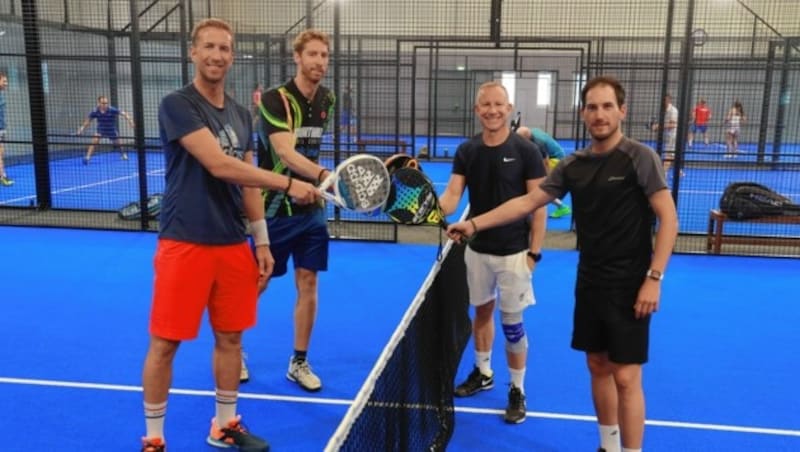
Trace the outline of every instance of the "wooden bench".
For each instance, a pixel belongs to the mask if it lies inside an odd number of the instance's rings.
[[[726,221],[733,222],[772,224],[800,224],[800,215],[796,216],[776,216],[742,220],[728,217],[729,216],[717,209],[711,209],[709,216],[707,238],[707,251],[716,254],[721,254],[722,243],[737,244],[760,245],[791,246],[800,244],[800,238],[794,238],[746,236],[737,235],[729,236],[724,235],[723,227]]]

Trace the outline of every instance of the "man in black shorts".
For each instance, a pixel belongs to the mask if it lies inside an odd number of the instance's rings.
[[[659,307],[662,279],[675,242],[678,226],[675,205],[666,184],[663,169],[654,150],[621,134],[621,123],[626,114],[625,91],[615,78],[601,76],[591,80],[583,87],[581,114],[592,137],[591,145],[566,157],[537,188],[477,217],[451,225],[447,233],[455,240],[529,215],[538,208],[569,192],[572,196],[580,253],[577,275],[572,348],[586,352],[596,415],[600,425],[601,449],[610,452],[642,450],[645,410],[641,367],[648,359],[650,317]],[[657,218],[659,226],[653,243],[652,226]]]

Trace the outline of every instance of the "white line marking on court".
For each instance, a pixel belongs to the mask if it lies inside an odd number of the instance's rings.
[[[752,427],[718,424],[711,424],[669,421],[653,420],[645,420],[646,425],[688,429],[709,430],[735,432],[744,433],[753,433],[782,436],[795,436],[800,437],[800,430]],[[528,416],[541,418],[571,420],[593,422],[597,421],[596,416],[560,414],[556,413],[534,412],[528,411]],[[456,407],[454,411],[468,413],[481,414],[504,415],[504,410],[474,408],[462,407]]]
[[[647,420],[646,425],[687,429],[708,430],[771,435],[800,437],[800,430],[752,427],[718,424],[713,424],[652,420]],[[31,386],[39,386],[131,392],[142,392],[142,386],[88,383],[65,381],[0,377],[0,384],[9,384]],[[239,397],[244,399],[337,405],[351,405],[354,400],[308,397],[302,397],[249,393],[240,393]],[[528,411],[528,416],[542,418],[592,422],[596,422],[596,417],[587,415],[577,415]],[[170,394],[194,396],[214,397],[216,392],[207,390],[193,390],[172,388]],[[455,407],[456,412],[476,414],[502,415],[504,410],[475,408],[469,407]]]
[[[138,177],[138,171],[129,175],[93,183],[80,185],[76,186],[53,191],[50,193],[54,195],[99,186],[122,181]],[[3,205],[26,200],[36,199],[36,195],[30,195],[0,202],[0,205]],[[158,169],[156,170],[148,171],[147,176],[159,175],[164,173],[165,169]]]

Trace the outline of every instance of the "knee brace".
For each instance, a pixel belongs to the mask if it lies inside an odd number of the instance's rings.
[[[503,312],[501,315],[502,326],[504,334],[506,338],[506,350],[515,354],[525,352],[528,347],[528,343],[524,328],[522,321],[522,312],[512,313],[507,313]]]

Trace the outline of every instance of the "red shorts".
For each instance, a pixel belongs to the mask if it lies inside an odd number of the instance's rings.
[[[194,339],[198,334],[204,311],[208,307],[210,325],[215,331],[228,332],[240,332],[255,325],[256,317],[258,266],[247,242],[231,245],[202,245],[159,238],[154,260],[155,278],[149,330],[151,335],[172,340]]]

